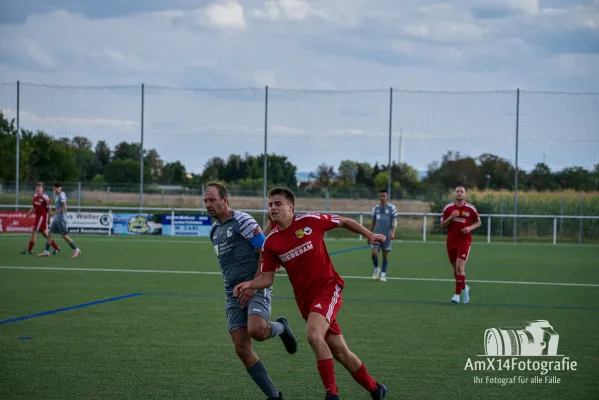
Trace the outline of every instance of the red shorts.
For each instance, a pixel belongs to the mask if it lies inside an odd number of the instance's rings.
[[[460,258],[467,261],[470,252],[471,246],[471,242],[465,242],[458,245],[447,245],[447,250],[450,261],[454,265],[459,257]]]
[[[48,214],[44,215],[37,215],[35,216],[35,220],[34,231],[39,232],[45,231],[48,230]]]
[[[311,300],[307,301],[299,306],[303,318],[307,321],[309,314],[313,312],[316,312],[324,316],[330,325],[327,334],[332,333],[330,334],[341,335],[341,330],[336,319],[336,315],[340,309],[342,304],[342,297],[341,293],[343,289],[341,285],[336,281],[332,281],[327,283],[317,292],[312,296]]]

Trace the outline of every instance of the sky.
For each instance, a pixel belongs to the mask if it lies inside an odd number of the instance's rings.
[[[113,146],[121,140],[141,140],[142,82],[144,148],[156,148],[166,162],[181,160],[190,172],[200,173],[209,157],[263,153],[266,117],[268,152],[287,156],[302,171],[310,171],[323,162],[336,168],[343,159],[383,163],[404,161],[422,171],[450,149],[475,158],[484,153],[495,153],[515,163],[517,130],[519,167],[529,170],[544,160],[553,170],[575,165],[591,168],[599,159],[599,0],[464,0],[451,2],[419,0],[218,0],[203,1],[175,0],[85,1],[75,0],[5,0],[0,3],[0,110],[12,119],[16,114],[16,80],[20,81],[20,124],[24,129],[41,129],[56,137],[88,136],[94,143],[103,139]],[[518,114],[516,89],[520,88]]]

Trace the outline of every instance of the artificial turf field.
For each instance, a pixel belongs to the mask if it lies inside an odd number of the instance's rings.
[[[373,280],[369,249],[342,252],[366,244],[355,240],[329,240],[327,246],[337,270],[346,280],[342,308],[338,319],[350,348],[362,359],[373,376],[389,387],[388,399],[484,399],[503,398],[599,399],[599,247],[591,245],[501,244],[474,244],[465,274],[472,289],[470,305],[448,303],[455,286],[443,243],[397,242],[393,246],[386,283]],[[0,399],[145,399],[264,399],[236,356],[225,323],[222,279],[212,246],[207,240],[163,237],[73,237],[83,252],[81,258],[71,259],[71,250],[61,241],[62,253],[45,259],[18,254],[27,244],[27,236],[0,236]],[[486,361],[483,337],[487,328],[512,326],[539,319],[548,320],[559,335],[558,353],[577,363],[575,371],[552,371],[542,376],[540,371],[466,371],[467,360]],[[313,354],[304,336],[305,324],[297,310],[288,278],[279,273],[274,285],[273,316],[286,315],[299,339],[299,351],[289,356],[278,337],[255,345],[272,378],[287,399],[323,399],[324,393]],[[355,400],[371,398],[338,363],[335,369],[341,398]],[[492,378],[527,377],[528,383],[491,383]],[[556,376],[560,383],[530,383],[535,377]],[[517,360],[558,360],[563,357],[521,357]]]

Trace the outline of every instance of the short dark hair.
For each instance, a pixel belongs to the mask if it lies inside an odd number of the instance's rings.
[[[465,191],[467,191],[467,189],[466,185],[462,183],[458,183],[455,188],[456,188],[456,189],[460,187],[464,188]]]
[[[280,195],[284,197],[290,201],[295,208],[295,196],[293,192],[290,189],[282,187],[274,187],[276,188],[272,188],[268,193],[268,196],[271,197],[275,195]]]
[[[56,188],[62,188],[62,183],[57,181],[55,183],[54,181],[53,187]]]
[[[228,196],[228,191],[225,185],[222,184],[218,182],[210,182],[206,185],[206,189],[210,187],[216,188],[218,192],[221,199],[223,199]]]
[[[383,189],[379,190],[379,193],[388,193],[388,190],[386,189]]]
[[[38,186],[42,186],[40,187],[44,188],[44,186],[43,182],[38,182],[34,185],[37,187]]]

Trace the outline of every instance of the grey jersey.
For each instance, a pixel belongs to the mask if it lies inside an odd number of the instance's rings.
[[[388,237],[393,227],[393,220],[398,216],[396,207],[389,203],[385,206],[379,204],[374,206],[372,210],[372,217],[375,221],[374,233],[382,234]]]
[[[67,200],[64,191],[62,191],[57,195],[55,197],[55,210],[59,210],[60,209],[65,205]],[[55,214],[54,219],[56,221],[66,221],[67,219],[67,213],[66,208],[63,212]]]
[[[231,294],[235,286],[240,283],[252,280],[256,273],[258,266],[259,254],[258,250],[261,248],[265,238],[258,224],[254,218],[248,214],[243,212],[233,210],[233,217],[221,224],[217,220],[212,226],[210,232],[210,238],[213,244],[223,275],[225,292]]]

